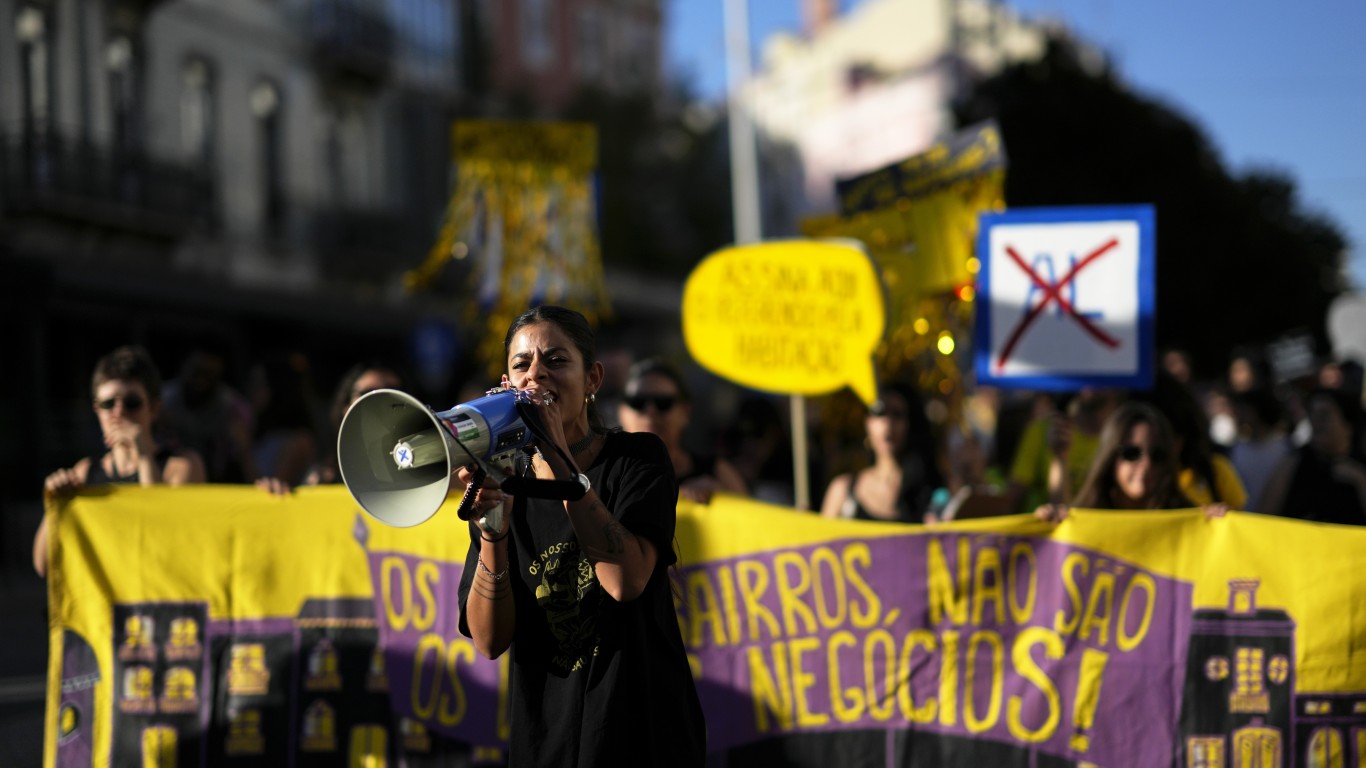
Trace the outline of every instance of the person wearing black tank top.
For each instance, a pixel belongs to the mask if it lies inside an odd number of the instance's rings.
[[[895,384],[886,384],[879,389],[879,399],[869,410],[865,421],[866,443],[873,455],[873,465],[855,472],[839,475],[829,482],[821,509],[824,517],[922,523],[933,491],[943,484],[928,420],[925,415],[921,398],[911,388]]]
[[[161,378],[147,352],[140,347],[124,346],[98,360],[92,379],[93,409],[100,425],[106,451],[82,459],[69,469],[58,469],[45,479],[45,493],[52,495],[72,494],[81,487],[107,484],[176,485],[206,482],[203,461],[194,452],[175,452],[157,445],[153,437],[153,427],[160,404]],[[45,518],[35,538],[33,555],[35,571],[45,576],[47,562],[47,522]]]

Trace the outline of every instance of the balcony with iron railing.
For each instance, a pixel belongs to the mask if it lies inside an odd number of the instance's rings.
[[[361,85],[378,86],[388,79],[394,66],[397,44],[395,30],[385,14],[383,4],[370,0],[312,0],[307,5],[306,30],[315,64],[326,74]]]
[[[0,216],[11,219],[29,216],[45,216],[152,236],[179,238],[195,227],[210,228],[214,225],[215,184],[210,175],[198,168],[154,158],[144,151],[118,151],[51,131],[0,130]]]

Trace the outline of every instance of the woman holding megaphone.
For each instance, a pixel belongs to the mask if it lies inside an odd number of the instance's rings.
[[[673,546],[677,489],[668,452],[657,436],[604,430],[594,402],[604,374],[590,326],[579,312],[544,305],[518,316],[505,335],[506,385],[524,391],[544,425],[534,453],[510,473],[544,480],[577,482],[586,492],[573,501],[511,496],[499,489],[503,478],[486,478],[478,490],[470,525],[471,543],[459,589],[460,628],[489,659],[511,650],[510,695],[511,722],[510,765],[703,765],[705,752],[704,722],[673,607],[667,568],[676,561]],[[468,484],[476,473],[468,466],[457,473]],[[502,504],[504,515],[488,515]]]

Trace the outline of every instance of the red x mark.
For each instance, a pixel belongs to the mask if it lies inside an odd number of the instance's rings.
[[[1119,340],[1109,335],[1076,310],[1061,294],[1062,289],[1068,285],[1083,268],[1117,245],[1117,239],[1112,239],[1080,260],[1055,284],[1051,284],[1035,273],[1013,247],[1007,245],[1006,253],[1044,293],[1042,300],[1028,312],[1011,334],[1000,354],[997,364],[998,370],[1002,369],[1026,330],[1051,302],[1056,301],[1060,307],[1077,321],[1083,329],[1107,347],[1113,348],[1119,346]]]

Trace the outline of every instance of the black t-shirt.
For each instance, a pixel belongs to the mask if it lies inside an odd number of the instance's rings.
[[[508,567],[516,606],[516,632],[511,648],[510,701],[511,719],[510,766],[701,766],[705,759],[704,721],[674,610],[667,568],[675,562],[673,539],[676,520],[677,489],[666,448],[656,435],[610,432],[596,461],[585,472],[600,500],[627,530],[652,542],[658,554],[656,567],[643,593],[635,600],[619,604],[600,587],[592,565],[579,547],[561,501],[520,498],[512,519]],[[459,589],[461,632],[469,636],[464,611],[480,548],[474,529]]]

